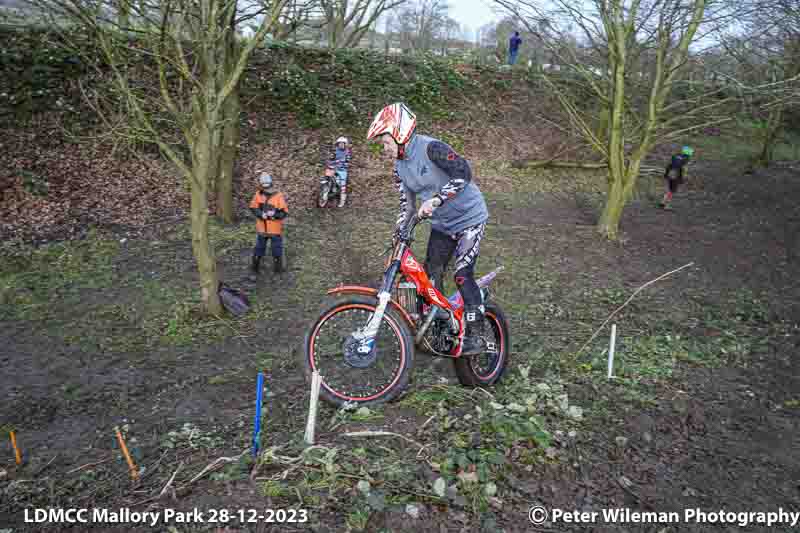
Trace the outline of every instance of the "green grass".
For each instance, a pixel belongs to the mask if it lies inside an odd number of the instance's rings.
[[[748,162],[758,155],[761,147],[758,139],[740,130],[726,132],[722,135],[718,136],[694,135],[688,140],[688,144],[696,147],[697,158],[712,160],[720,160],[744,162]],[[785,132],[780,142],[774,147],[774,160],[800,160],[800,133],[794,132]]]
[[[4,305],[0,306],[0,319],[41,320],[54,315],[59,305],[77,305],[85,299],[86,294],[109,286],[117,277],[114,267],[114,261],[119,252],[119,244],[116,240],[104,238],[93,232],[83,241],[47,244],[39,248],[21,247],[7,247],[1,252],[3,259],[0,269],[0,300]]]

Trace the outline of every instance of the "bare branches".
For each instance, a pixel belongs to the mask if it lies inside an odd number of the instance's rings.
[[[328,44],[330,48],[336,48],[351,47],[357,45],[363,37],[373,26],[379,17],[405,3],[407,0],[357,0],[353,2],[346,0],[319,0],[323,18],[328,38]]]

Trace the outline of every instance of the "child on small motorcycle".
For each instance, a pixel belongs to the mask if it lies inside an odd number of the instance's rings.
[[[338,207],[344,207],[346,199],[348,172],[352,156],[352,150],[349,145],[349,141],[345,136],[337,138],[327,164],[327,166],[333,170],[335,176],[336,182],[340,189],[339,203]]]

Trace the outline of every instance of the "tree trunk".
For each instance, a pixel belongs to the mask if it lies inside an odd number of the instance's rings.
[[[234,223],[233,194],[233,174],[235,162],[238,152],[238,146],[240,138],[240,123],[239,119],[240,111],[239,85],[237,85],[222,105],[221,113],[223,122],[218,168],[218,177],[216,191],[216,215],[226,223]],[[238,49],[232,41],[228,49],[228,56],[225,62],[226,73],[231,73],[235,67]]]
[[[208,188],[211,178],[210,173],[215,166],[214,159],[212,137],[207,124],[196,124],[198,134],[192,147],[192,168],[193,180],[191,190],[191,230],[193,251],[198,267],[201,286],[201,297],[206,311],[212,315],[222,315],[222,308],[218,293],[218,281],[216,259],[210,243],[208,232]]]
[[[766,168],[774,160],[774,150],[777,138],[781,128],[782,122],[782,106],[777,106],[771,110],[766,126],[762,142],[761,152],[757,158],[757,164]]]
[[[617,240],[619,223],[626,199],[625,188],[626,169],[624,147],[624,112],[625,100],[624,61],[620,61],[614,68],[613,98],[610,107],[610,124],[608,130],[608,195],[605,207],[598,224],[598,231],[611,240]]]
[[[118,10],[118,24],[123,30],[127,30],[130,26],[130,20],[131,6],[129,0],[122,0],[119,5]]]
[[[609,240],[617,240],[618,236],[619,224],[625,202],[625,198],[623,182],[623,176],[612,176],[614,170],[609,167],[609,187],[608,194],[605,206],[598,223],[598,231]]]

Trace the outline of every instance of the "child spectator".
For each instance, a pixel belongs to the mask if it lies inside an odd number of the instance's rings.
[[[274,272],[278,273],[282,271],[283,242],[282,237],[283,221],[288,215],[288,207],[283,194],[277,191],[274,185],[273,178],[269,173],[261,173],[258,179],[258,188],[249,205],[251,211],[257,219],[256,226],[257,236],[256,243],[253,253],[251,269],[254,274],[258,274],[260,262],[266,251],[267,240],[271,241],[271,249],[274,265]]]

